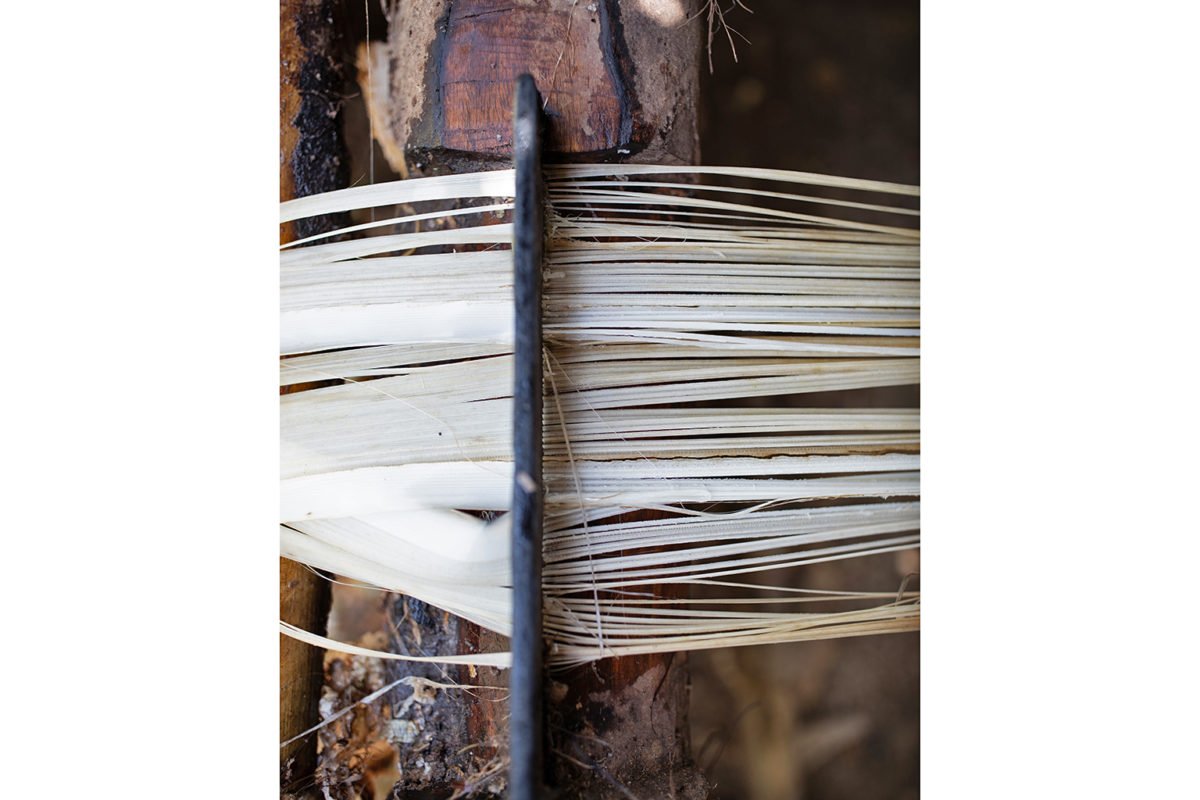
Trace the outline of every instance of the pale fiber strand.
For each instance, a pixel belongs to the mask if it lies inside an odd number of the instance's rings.
[[[396,205],[435,200],[449,200],[461,198],[488,197],[506,198],[514,195],[514,171],[509,169],[495,171],[441,176],[372,184],[334,191],[283,202],[280,207],[280,222],[284,223],[306,217],[388,205]]]
[[[323,649],[350,654],[390,660],[410,662],[507,668],[511,666],[511,653],[506,652],[460,655],[412,656],[376,650],[338,641],[306,631],[281,620],[280,633]]]
[[[614,176],[658,174],[683,174],[710,175],[765,180],[911,196],[916,197],[921,194],[918,186],[794,171],[758,168],[725,166],[709,166],[622,164],[577,164],[573,165],[551,165],[545,169],[551,181]]]

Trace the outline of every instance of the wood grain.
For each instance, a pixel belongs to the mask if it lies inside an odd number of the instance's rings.
[[[318,707],[323,679],[323,651],[289,637],[280,635],[280,741],[284,741],[315,725],[318,720]],[[280,618],[309,630],[324,633],[330,600],[329,584],[315,576],[305,565],[280,557]],[[313,772],[316,766],[316,737],[307,737],[280,750],[281,791],[311,784]]]
[[[440,133],[443,147],[470,152],[508,154],[511,150],[513,84],[518,76],[526,72],[533,76],[545,100],[545,113],[552,121],[549,149],[564,153],[592,153],[631,146],[631,108],[637,106],[633,90],[623,74],[611,35],[603,36],[603,28],[611,24],[608,3],[514,6],[512,0],[472,0],[454,3],[448,15],[436,80],[441,99]]]
[[[675,164],[693,163],[698,158],[697,105],[702,30],[698,20],[688,21],[699,3],[694,0],[415,0],[393,7],[387,41],[371,44],[374,91],[370,92],[371,114],[390,165],[401,174],[430,174],[492,168],[511,157],[511,109],[513,80],[525,71],[533,75],[542,93],[549,122],[547,156],[559,160],[621,160]]]

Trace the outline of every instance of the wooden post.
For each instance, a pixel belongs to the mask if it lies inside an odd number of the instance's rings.
[[[316,724],[323,679],[323,651],[281,634],[280,644],[280,740],[284,741]],[[280,618],[310,630],[324,632],[330,599],[328,583],[319,579],[303,565],[281,557],[280,562]],[[281,791],[289,791],[310,784],[316,764],[316,737],[309,737],[293,743],[280,751]]]
[[[545,98],[549,161],[600,160],[685,164],[698,162],[697,112],[701,35],[695,0],[594,0],[421,0],[394,5],[389,13],[388,41],[372,43],[369,108],[384,155],[400,174],[438,174],[499,167],[512,159],[512,91],[519,74],[531,73]],[[551,677],[546,702],[550,730],[549,769],[560,797],[703,797],[708,787],[692,766],[687,722],[688,680],[685,655],[612,659]],[[461,692],[442,692],[426,717],[421,746],[400,753],[403,790],[459,788],[479,774],[504,734],[503,708]],[[394,645],[402,651],[461,652],[500,643],[498,636],[410,598],[401,598],[393,609]],[[503,686],[505,676],[492,670],[459,668],[459,682]],[[434,676],[429,667],[398,665],[398,673]]]
[[[344,187],[347,182],[339,115],[344,76],[336,53],[335,0],[280,0],[280,201]],[[323,679],[323,651],[282,635],[280,639],[280,736],[282,742],[316,724]],[[330,606],[330,585],[302,564],[280,558],[280,618],[313,632],[324,633]],[[281,792],[310,788],[316,763],[316,738],[312,735],[280,750]],[[329,229],[343,222],[338,218],[321,217],[282,226],[281,243]]]

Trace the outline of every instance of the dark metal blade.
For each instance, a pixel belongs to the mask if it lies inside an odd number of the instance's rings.
[[[522,74],[516,85],[514,128],[515,198],[513,244],[515,324],[513,431],[514,478],[512,512],[513,633],[511,642],[513,663],[510,673],[510,758],[509,797],[513,800],[533,800],[543,794],[543,676],[544,642],[542,632],[542,427],[543,389],[541,299],[544,221],[544,194],[541,163],[542,128],[539,97],[533,77]]]

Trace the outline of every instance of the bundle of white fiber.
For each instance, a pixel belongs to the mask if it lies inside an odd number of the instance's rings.
[[[919,238],[915,187],[776,170],[630,165],[549,167],[545,299],[545,622],[552,666],[609,656],[903,631],[919,625],[919,596],[895,587],[853,587],[837,592],[755,583],[762,573],[838,559],[863,558],[919,547],[919,412],[912,408],[815,406],[803,396],[919,383]],[[512,292],[510,169],[364,186],[284,203],[280,220],[372,208],[378,219],[286,246],[281,253],[281,386],[292,387],[281,399],[281,548],[285,557],[420,599],[503,634],[511,625],[508,508],[511,490]],[[439,661],[506,664],[502,654],[436,657]],[[347,648],[284,624],[285,632],[328,647]],[[704,600],[686,599],[688,585],[705,585]],[[650,589],[680,583],[680,593]]]

